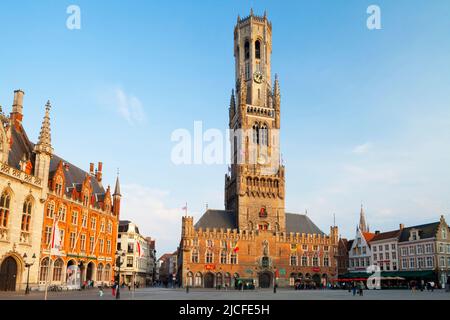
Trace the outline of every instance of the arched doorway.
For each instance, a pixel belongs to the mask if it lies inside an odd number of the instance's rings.
[[[17,269],[17,264],[16,260],[12,257],[7,257],[2,263],[0,269],[0,291],[15,291],[16,289],[16,283],[18,270]]]
[[[94,280],[94,274],[95,266],[93,262],[89,262],[87,266],[86,277],[86,281],[93,280]]]
[[[272,274],[269,272],[262,272],[264,273],[260,273],[259,278],[259,287],[262,288],[269,288],[271,287],[272,279]]]
[[[314,274],[312,278],[313,282],[315,283],[317,287],[319,287],[321,283],[321,276],[318,274]]]
[[[204,279],[204,287],[207,288],[213,288],[214,286],[214,274],[210,273],[205,274]]]

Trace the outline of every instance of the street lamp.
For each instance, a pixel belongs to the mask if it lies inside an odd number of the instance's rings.
[[[32,256],[31,261],[29,261],[26,253],[24,253],[23,258],[25,262],[25,267],[28,269],[27,274],[27,282],[26,287],[25,294],[29,294],[30,292],[29,283],[29,279],[30,267],[34,264],[36,257],[36,256],[34,253]]]
[[[117,285],[116,299],[120,299],[120,269],[122,262],[122,261],[121,257],[125,257],[125,252],[121,251],[123,250],[119,250],[117,251],[116,252],[116,258],[117,256],[116,263],[116,267],[118,264],[118,282],[117,280],[118,287]]]

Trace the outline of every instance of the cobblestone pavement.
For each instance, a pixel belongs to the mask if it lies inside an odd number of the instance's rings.
[[[434,292],[420,291],[413,292],[409,290],[364,290],[364,296],[354,296],[346,290],[317,290],[297,291],[290,289],[278,289],[275,295],[272,290],[255,290],[242,292],[233,290],[193,289],[188,293],[183,289],[147,288],[141,288],[133,292],[126,289],[121,289],[121,300],[129,300],[133,299],[138,300],[450,300],[450,293],[443,290],[435,290]],[[98,289],[91,289],[82,291],[48,292],[48,300],[115,300],[110,289],[106,289],[103,296],[100,298]],[[25,296],[23,292],[13,293],[0,292],[0,300],[40,300],[44,299],[44,292],[34,292]]]

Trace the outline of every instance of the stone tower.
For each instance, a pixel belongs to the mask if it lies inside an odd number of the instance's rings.
[[[234,31],[234,46],[236,86],[231,95],[229,114],[229,126],[231,133],[231,165],[225,179],[225,208],[236,213],[237,225],[240,230],[261,230],[285,232],[286,228],[285,215],[285,189],[284,167],[280,161],[279,131],[280,127],[280,91],[277,76],[272,86],[271,74],[272,26],[266,16],[255,16],[251,10],[250,16],[242,19],[239,16]]]

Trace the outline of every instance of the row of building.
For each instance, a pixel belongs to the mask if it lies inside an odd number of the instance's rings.
[[[0,108],[0,291],[24,290],[28,283],[31,288],[43,288],[47,284],[78,286],[88,282],[98,284],[110,284],[117,272],[117,250],[125,251],[125,257],[121,263],[123,272],[121,281],[131,281],[130,274],[134,274],[136,281],[143,285],[153,281],[155,258],[155,243],[153,239],[141,237],[135,226],[127,221],[119,222],[121,197],[119,178],[117,177],[114,190],[103,184],[103,165],[100,161],[96,168],[92,162],[88,173],[54,153],[51,141],[51,131],[50,118],[51,104],[47,102],[38,141],[34,143],[30,141],[23,125],[23,106],[24,92],[18,89],[14,94],[12,112],[6,116]],[[58,254],[50,251],[55,238],[59,238]],[[143,255],[137,257],[136,252],[138,246],[142,249]],[[57,237],[53,234],[54,230],[59,233]]]
[[[371,271],[380,270],[383,279],[405,281],[434,281],[445,287],[450,276],[450,230],[443,215],[437,222],[406,227],[402,224],[395,230],[384,232],[376,231],[371,233],[367,225],[363,208],[361,208],[360,221],[356,228],[356,234],[354,240],[340,239],[339,242],[337,260],[340,278],[347,279],[366,277],[370,275]]]

